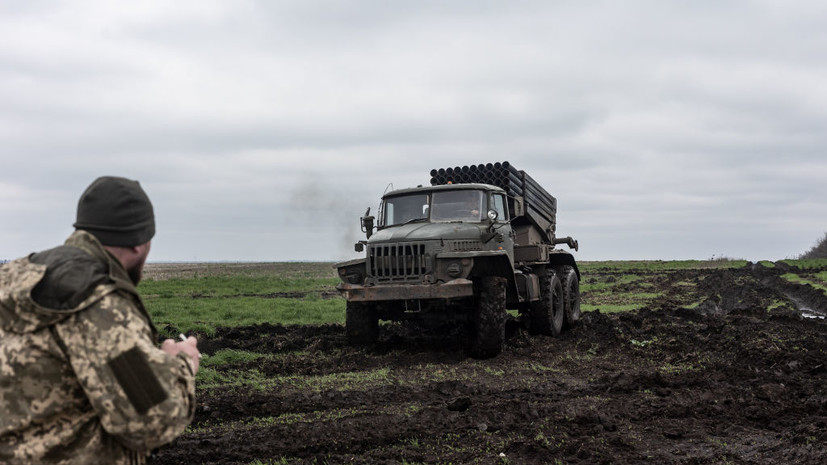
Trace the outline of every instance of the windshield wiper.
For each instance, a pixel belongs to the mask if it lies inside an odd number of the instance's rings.
[[[404,225],[412,223],[417,222],[427,221],[429,219],[425,218],[413,218],[407,221],[397,225]]]

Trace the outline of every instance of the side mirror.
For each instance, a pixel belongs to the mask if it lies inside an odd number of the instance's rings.
[[[369,239],[373,232],[374,226],[374,222],[375,218],[369,215],[370,211],[369,207],[365,213],[365,216],[361,217],[361,222],[362,232],[366,233],[367,238]]]

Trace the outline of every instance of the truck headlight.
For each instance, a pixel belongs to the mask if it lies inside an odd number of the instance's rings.
[[[447,268],[446,271],[448,275],[454,278],[458,277],[462,274],[463,268],[460,263],[456,262],[452,262]]]
[[[359,284],[363,282],[365,277],[361,271],[357,269],[342,268],[339,271],[340,278],[347,283],[354,284]]]

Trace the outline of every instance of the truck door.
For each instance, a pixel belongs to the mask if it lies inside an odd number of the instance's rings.
[[[489,208],[497,213],[497,218],[494,223],[493,228],[494,232],[500,234],[503,242],[497,244],[507,252],[513,266],[514,260],[513,252],[514,248],[514,236],[509,219],[509,213],[507,210],[507,203],[504,195],[499,193],[492,193],[490,197]]]

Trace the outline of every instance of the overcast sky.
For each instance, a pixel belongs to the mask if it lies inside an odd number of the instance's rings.
[[[359,217],[369,205],[375,211],[384,190],[428,183],[430,169],[507,160],[536,179],[558,199],[558,235],[576,237],[580,243],[579,260],[636,259],[702,259],[724,256],[754,260],[791,258],[811,248],[827,227],[827,1],[808,1],[389,1],[38,1],[0,0],[0,259],[10,259],[60,244],[72,231],[78,195],[99,175],[117,175],[139,180],[155,204],[157,226],[150,261],[233,261],[332,260],[356,258],[352,243],[360,239]]]

